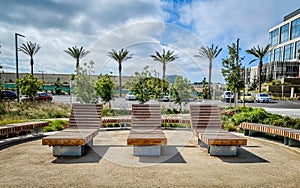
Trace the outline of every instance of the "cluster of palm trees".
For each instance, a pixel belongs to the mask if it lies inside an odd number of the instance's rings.
[[[208,98],[211,99],[211,95],[210,91],[211,85],[211,78],[212,64],[214,59],[219,55],[223,48],[219,48],[217,44],[215,47],[212,43],[211,47],[207,46],[201,46],[199,49],[198,54],[194,56],[206,59],[210,62],[208,67],[209,71],[208,80]],[[119,79],[119,94],[121,97],[122,79],[121,73],[122,71],[122,63],[127,60],[132,58],[134,54],[130,54],[128,50],[121,48],[123,49],[118,50],[113,49],[106,54],[113,59],[118,63]],[[261,92],[261,71],[263,63],[263,59],[267,53],[270,47],[270,43],[266,47],[262,48],[258,46],[245,51],[255,57],[249,64],[259,59],[258,72],[257,76],[259,81],[259,92]],[[168,62],[174,61],[179,57],[172,51],[163,49],[162,54],[157,51],[153,55],[149,56],[155,61],[161,62],[163,66],[162,74],[162,80],[165,81],[166,77],[165,72],[166,74],[166,66]],[[33,57],[41,48],[39,44],[30,41],[22,44],[19,50],[29,56],[30,56],[31,73],[33,76],[33,68],[34,62]],[[80,59],[90,53],[90,52],[82,47],[78,47],[76,46],[67,48],[68,49],[63,51],[76,59],[76,70],[78,70],[79,66]]]

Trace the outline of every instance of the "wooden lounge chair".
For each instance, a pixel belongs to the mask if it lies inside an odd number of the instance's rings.
[[[247,144],[247,140],[231,133],[222,128],[222,124],[220,118],[220,110],[217,105],[209,104],[190,104],[190,112],[191,124],[192,130],[195,136],[197,136],[200,145],[204,145],[208,147],[208,151],[210,155],[214,155],[235,156],[237,153],[237,146],[245,145]]]
[[[69,127],[53,135],[46,137],[42,139],[42,145],[46,145],[53,146],[53,155],[58,157],[61,156],[82,156],[84,152],[84,147],[88,146],[92,147],[93,143],[93,138],[98,134],[101,123],[101,117],[103,105],[101,104],[73,104],[70,117],[69,118]]]
[[[132,145],[134,150],[134,155],[140,156],[141,155],[161,155],[161,145],[167,144],[167,139],[163,132],[161,128],[161,113],[159,104],[132,104],[132,111],[131,130],[127,139],[127,145]]]

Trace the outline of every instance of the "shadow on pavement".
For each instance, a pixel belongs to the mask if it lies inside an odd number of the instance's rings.
[[[66,164],[85,163],[99,163],[109,148],[110,147],[104,146],[93,146],[93,148],[87,147],[85,149],[84,155],[80,157],[58,157],[51,163],[60,164]]]
[[[145,163],[186,163],[186,162],[180,153],[177,149],[176,146],[162,146],[162,155],[160,156],[139,156],[139,161]]]
[[[232,163],[268,163],[270,162],[254,154],[243,148],[239,147],[238,146],[237,155],[238,156],[230,157],[221,156],[217,157],[220,158],[223,162]]]

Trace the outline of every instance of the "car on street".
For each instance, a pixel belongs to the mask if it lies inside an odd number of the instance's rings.
[[[258,93],[256,96],[256,97],[255,101],[259,103],[260,102],[271,102],[271,98],[268,94],[264,93]]]
[[[168,96],[163,96],[163,97],[159,99],[159,101],[166,102],[172,102],[171,98]]]
[[[17,97],[16,93],[12,91],[8,90],[1,90],[0,93],[0,100],[15,100]]]
[[[131,92],[128,92],[125,97],[125,100],[136,100],[136,96]]]
[[[243,93],[240,97],[240,102],[254,102],[255,100],[255,98],[253,94],[251,93]]]
[[[51,102],[53,99],[52,95],[49,94],[45,92],[38,92],[37,95],[32,98],[30,98],[27,96],[21,98],[21,101],[40,101]]]
[[[234,93],[229,91],[224,91],[224,92],[221,96],[221,101],[224,102],[234,102]]]

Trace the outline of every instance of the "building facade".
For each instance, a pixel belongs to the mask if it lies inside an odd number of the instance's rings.
[[[298,50],[300,49],[300,8],[284,17],[283,22],[277,25],[269,30],[269,39],[271,47],[268,53],[268,63],[263,66],[262,71],[262,76],[265,80],[271,77],[273,79],[278,79],[286,77],[300,77],[299,70],[299,60],[298,58],[299,54]]]

